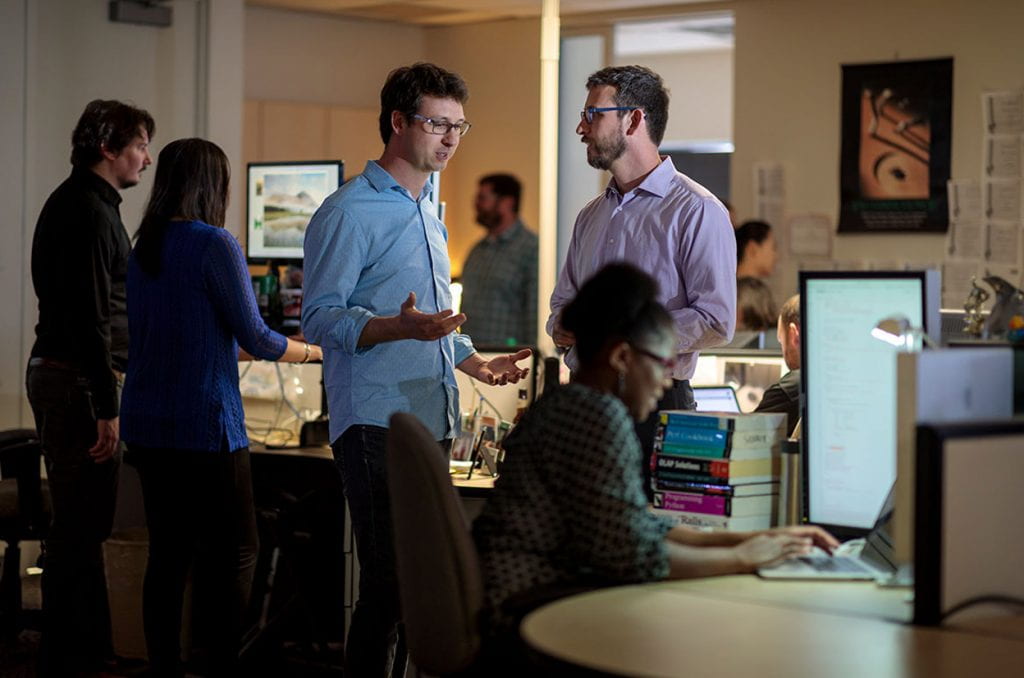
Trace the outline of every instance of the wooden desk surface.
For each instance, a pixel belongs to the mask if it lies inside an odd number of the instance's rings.
[[[846,584],[821,583],[822,607],[834,606],[835,612],[808,609],[804,594],[780,583],[733,577],[714,581],[675,582],[613,588],[563,599],[527,615],[520,630],[527,643],[542,655],[577,666],[615,674],[654,676],[792,678],[867,676],[874,678],[1018,675],[1024,662],[1024,641],[899,624],[865,615],[866,604],[858,603],[842,611],[856,596]],[[883,615],[892,603],[880,597]],[[735,593],[728,590],[730,579],[737,585]],[[762,597],[757,591],[764,586],[767,593]]]
[[[657,585],[667,590],[712,598],[764,604],[800,610],[862,616],[899,623],[909,622],[913,615],[913,591],[908,588],[883,588],[870,581],[831,581],[763,580],[750,574],[663,582]]]
[[[255,454],[260,454],[310,458],[333,459],[332,449],[328,446],[269,448],[254,442],[249,450]],[[451,475],[453,484],[463,495],[485,497],[494,486],[495,479],[488,475],[475,472],[471,480],[466,480],[466,470],[460,470],[457,474]]]
[[[495,478],[485,474],[480,474],[475,472],[472,478],[468,480],[466,478],[466,472],[460,469],[457,473],[451,475],[453,484],[462,491],[464,489],[477,490],[485,494],[494,488]]]

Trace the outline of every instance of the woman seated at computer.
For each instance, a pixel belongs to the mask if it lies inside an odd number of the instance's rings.
[[[775,329],[778,314],[770,289],[762,280],[752,277],[744,277],[737,280],[737,331],[756,332],[762,332]]]
[[[228,197],[229,164],[221,148],[203,139],[174,140],[160,152],[152,191],[128,266],[127,289],[131,350],[122,399],[121,431],[140,473],[150,542],[143,594],[144,629],[153,676],[182,676],[179,640],[186,575],[195,558],[198,578],[209,586],[202,600],[205,625],[209,629],[210,675],[234,675],[242,617],[248,600],[258,550],[248,451],[238,379],[239,346],[256,358],[299,363],[322,357],[319,347],[289,339],[268,329],[259,315],[245,259],[235,238],[223,228]]]
[[[830,549],[838,543],[818,527],[784,528],[758,533],[704,532],[672,524],[649,511],[641,480],[641,451],[632,420],[643,420],[655,408],[670,375],[677,344],[670,314],[658,303],[656,281],[628,264],[611,264],[590,279],[563,313],[562,325],[575,334],[581,365],[574,382],[542,396],[505,440],[506,462],[493,494],[474,526],[474,535],[482,561],[492,636],[514,633],[516,620],[533,606],[582,587],[749,572],[805,552],[814,544]]]

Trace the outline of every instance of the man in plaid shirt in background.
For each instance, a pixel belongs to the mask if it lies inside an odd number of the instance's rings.
[[[461,330],[471,336],[477,346],[501,346],[537,343],[537,292],[538,236],[524,227],[519,217],[521,184],[514,176],[507,174],[492,174],[480,178],[475,204],[477,222],[487,230],[487,235],[474,246],[466,260],[462,273],[463,293],[461,309],[468,317]]]

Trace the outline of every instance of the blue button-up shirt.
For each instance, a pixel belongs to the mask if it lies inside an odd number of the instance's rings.
[[[361,347],[356,344],[367,322],[376,316],[395,316],[411,291],[416,293],[418,309],[429,314],[452,308],[446,226],[435,216],[436,209],[429,199],[431,183],[415,198],[375,161],[369,161],[362,174],[354,178],[329,197],[312,218],[306,232],[304,246],[304,297],[301,326],[307,339],[322,346],[324,354],[324,380],[329,401],[331,441],[336,440],[350,425],[361,424],[387,427],[391,414],[400,411],[415,414],[439,440],[455,436],[458,430],[458,396],[454,367],[475,352],[469,337],[453,333],[435,341],[402,340]]]

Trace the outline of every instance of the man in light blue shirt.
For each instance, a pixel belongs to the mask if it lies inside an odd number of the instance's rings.
[[[530,356],[529,350],[484,361],[474,350],[470,337],[453,333],[466,317],[452,312],[446,230],[429,198],[431,173],[443,170],[470,126],[462,110],[469,93],[462,78],[432,64],[419,63],[392,71],[381,92],[380,132],[385,145],[383,156],[327,199],[309,223],[304,244],[305,271],[302,325],[305,337],[324,348],[324,382],[329,400],[331,446],[343,479],[360,561],[360,591],[346,645],[346,676],[404,675],[405,656],[395,656],[399,611],[383,449],[390,415],[399,411],[414,413],[443,445],[458,434],[456,368],[489,384],[515,383],[527,374],[514,363]]]

